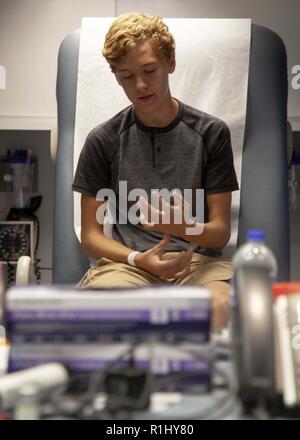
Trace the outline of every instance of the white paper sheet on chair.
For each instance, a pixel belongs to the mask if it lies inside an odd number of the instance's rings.
[[[171,95],[185,103],[223,119],[230,127],[235,167],[239,184],[241,180],[242,153],[244,134],[247,99],[251,25],[251,19],[171,19],[164,19],[176,41],[176,70],[170,77]],[[96,125],[108,119],[130,104],[123,91],[118,85],[106,61],[101,53],[106,32],[114,18],[82,18],[78,72],[77,101],[74,146],[74,170],[76,169],[78,158],[88,132]],[[224,256],[231,257],[236,247],[240,198],[240,192],[236,190],[233,194],[232,211],[232,237],[224,252]],[[80,237],[80,195],[74,192],[74,226],[77,236]]]

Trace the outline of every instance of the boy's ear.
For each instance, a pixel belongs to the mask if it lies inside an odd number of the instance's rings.
[[[117,81],[120,86],[121,86],[121,84],[118,77],[116,73],[114,74]]]
[[[173,73],[175,69],[176,65],[175,55],[172,55],[169,62],[169,73]]]

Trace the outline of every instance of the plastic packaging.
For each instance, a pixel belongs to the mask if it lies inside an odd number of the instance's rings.
[[[273,253],[269,247],[265,243],[265,235],[264,231],[260,230],[249,230],[247,233],[247,241],[243,245],[239,247],[236,253],[234,254],[232,262],[233,266],[233,270],[236,271],[240,267],[249,266],[266,268],[269,272],[271,278],[275,280],[277,273],[277,264],[276,259]]]

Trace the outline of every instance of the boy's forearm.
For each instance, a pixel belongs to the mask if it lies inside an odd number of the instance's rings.
[[[134,250],[127,247],[115,240],[106,236],[100,232],[95,231],[89,233],[84,239],[82,236],[82,241],[81,243],[87,255],[91,258],[98,260],[102,257],[106,257],[114,261],[123,263],[127,263],[127,256]]]
[[[230,230],[223,225],[214,221],[212,221],[207,223],[199,224],[195,222],[194,225],[185,225],[184,231],[180,238],[182,238],[193,243],[201,247],[215,249],[223,249],[229,241],[231,235]]]

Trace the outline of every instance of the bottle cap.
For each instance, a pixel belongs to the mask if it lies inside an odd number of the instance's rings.
[[[250,240],[257,241],[261,241],[261,242],[265,241],[266,235],[265,237],[265,232],[262,230],[248,230],[247,233],[247,240],[252,241]]]

